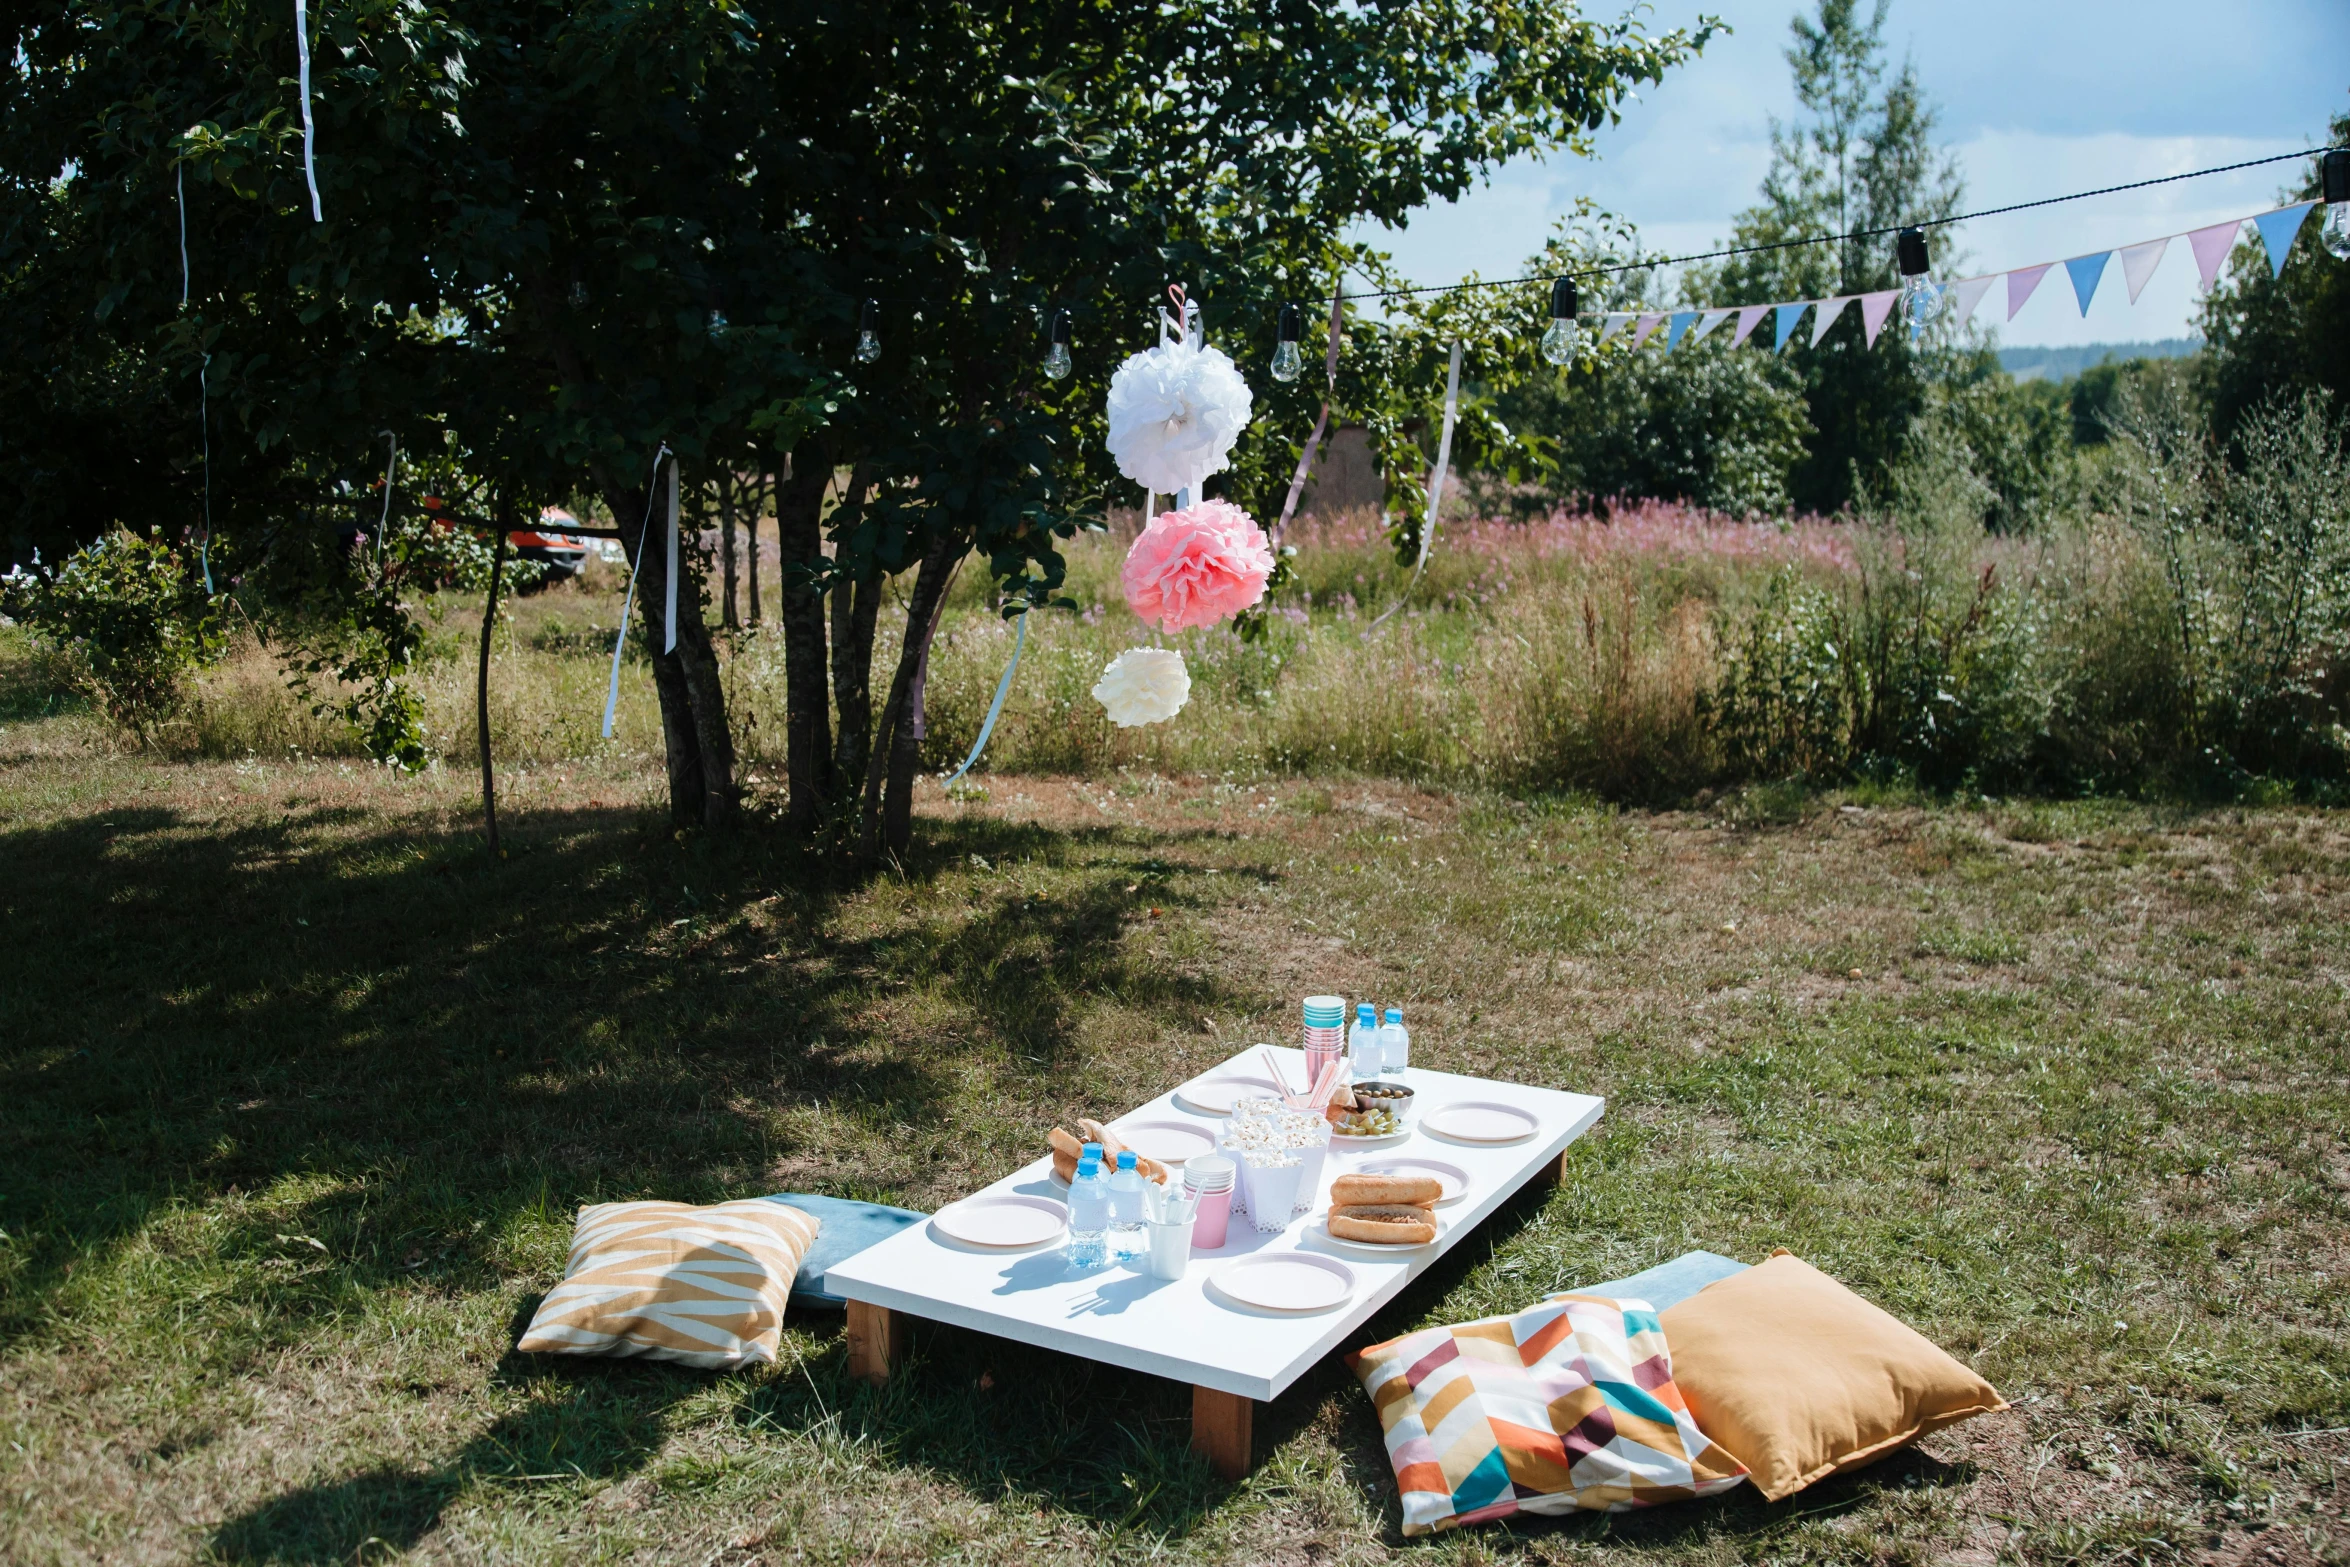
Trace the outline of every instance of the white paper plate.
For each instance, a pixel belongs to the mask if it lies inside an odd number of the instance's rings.
[[[1060,1241],[1068,1225],[1066,1205],[1046,1197],[1019,1195],[973,1197],[940,1210],[931,1220],[941,1233],[964,1244],[994,1249],[1020,1249]]]
[[[1421,1125],[1435,1135],[1460,1142],[1491,1145],[1517,1142],[1533,1135],[1539,1126],[1537,1118],[1523,1109],[1498,1101],[1465,1101],[1449,1104],[1424,1116]]]
[[[1384,1174],[1433,1177],[1441,1183],[1443,1190],[1437,1201],[1437,1207],[1451,1206],[1467,1195],[1471,1182],[1467,1172],[1458,1166],[1444,1161],[1416,1156],[1388,1156],[1370,1160],[1338,1173]]]
[[[1291,1314],[1306,1314],[1333,1309],[1350,1299],[1358,1286],[1355,1271],[1336,1259],[1302,1251],[1261,1252],[1238,1260],[1209,1277],[1214,1290],[1236,1303],[1256,1309]]]
[[[1154,1119],[1122,1123],[1111,1123],[1111,1128],[1127,1146],[1140,1155],[1172,1167],[1180,1167],[1190,1158],[1213,1151],[1217,1143],[1214,1129],[1191,1122]]]
[[[1430,1241],[1414,1244],[1397,1244],[1362,1241],[1336,1236],[1328,1230],[1329,1213],[1323,1212],[1307,1233],[1318,1243],[1368,1256],[1393,1258],[1411,1256],[1442,1239],[1449,1224],[1443,1215],[1432,1215],[1437,1234]]]
[[[1241,1098],[1280,1097],[1280,1087],[1264,1075],[1235,1073],[1198,1079],[1176,1090],[1174,1098],[1198,1113],[1221,1118],[1230,1115]]]

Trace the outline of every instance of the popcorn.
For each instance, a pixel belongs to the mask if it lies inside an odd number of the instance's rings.
[[[1236,1114],[1224,1123],[1222,1142],[1224,1146],[1243,1153],[1260,1150],[1310,1149],[1325,1146],[1329,1135],[1329,1124],[1323,1116],[1312,1112],[1289,1110],[1277,1107],[1265,1113],[1240,1114],[1236,1106]]]

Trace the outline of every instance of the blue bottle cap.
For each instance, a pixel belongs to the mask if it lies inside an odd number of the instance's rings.
[[[1366,1024],[1375,1024],[1377,1020],[1375,1009],[1371,1003],[1365,1002],[1358,1005],[1358,1022]]]
[[[1401,1024],[1402,1020],[1401,1008],[1391,1007],[1385,1010],[1385,1019],[1386,1023]]]
[[[1136,1154],[1131,1150],[1121,1150],[1117,1155],[1117,1169],[1121,1172],[1136,1169]]]
[[[1081,1160],[1089,1159],[1099,1162],[1103,1155],[1104,1150],[1102,1144],[1095,1142],[1086,1142],[1081,1147]]]

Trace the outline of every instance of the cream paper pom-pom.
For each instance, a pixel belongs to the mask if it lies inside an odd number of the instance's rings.
[[[1107,444],[1122,475],[1151,492],[1169,494],[1196,486],[1223,467],[1251,417],[1252,395],[1232,360],[1218,349],[1175,340],[1128,357],[1112,377],[1107,400]]]
[[[1180,653],[1161,648],[1131,648],[1119,654],[1106,668],[1090,694],[1103,705],[1112,723],[1120,727],[1136,727],[1165,721],[1175,716],[1187,702],[1191,683]]]

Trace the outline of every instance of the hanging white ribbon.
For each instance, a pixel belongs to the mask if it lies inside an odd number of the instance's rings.
[[[376,432],[389,442],[386,473],[384,479],[384,497],[375,544],[378,587],[383,583],[386,568],[385,544],[398,456],[397,435],[389,429]]]
[[[632,563],[624,599],[623,612],[612,658],[607,698],[601,733],[606,740],[613,736],[622,652],[633,607],[634,593],[645,547],[649,539],[653,509],[658,495],[662,461],[671,457],[670,449],[664,441],[657,450],[652,473],[648,479],[648,501],[646,514],[640,529],[639,549]]]
[[[214,594],[214,583],[209,564],[209,548],[211,527],[209,465],[208,371],[209,353],[203,355],[199,370],[200,410],[200,436],[202,451],[204,529],[200,541],[200,561],[206,595]],[[178,212],[179,241],[183,272],[182,312],[190,302],[191,274],[186,236],[186,210],[183,163],[175,168],[175,184]]]
[[[1014,652],[1001,677],[973,748],[959,767],[942,780],[941,787],[951,786],[968,772],[984,751],[1002,710],[1023,650],[1028,613],[1024,611],[1017,618],[1018,623]]]
[[[679,479],[677,462],[673,455],[668,469],[667,498],[668,522],[667,526],[664,625],[665,634],[664,653],[674,652],[677,639],[676,627],[679,583],[680,531]]]
[[[1301,454],[1285,499],[1281,514],[1271,541],[1277,546],[1299,503],[1315,453],[1323,439],[1335,390],[1335,375],[1341,340],[1343,290],[1334,286],[1325,368],[1326,389],[1312,433]]]
[[[1376,630],[1407,603],[1422,576],[1432,546],[1443,489],[1447,478],[1451,446],[1457,418],[1458,392],[1463,345],[1456,339],[1451,348],[1447,378],[1443,421],[1437,457],[1428,485],[1426,507],[1418,553],[1412,576],[1401,596],[1373,622],[1369,630]]]
[[[307,29],[306,0],[294,0],[298,53],[299,84],[303,130],[303,163],[315,223],[324,221],[315,172],[314,151],[314,128],[311,97],[311,60]]]

